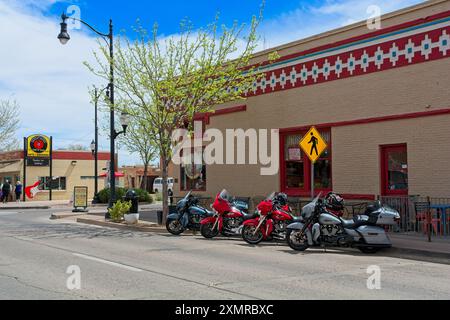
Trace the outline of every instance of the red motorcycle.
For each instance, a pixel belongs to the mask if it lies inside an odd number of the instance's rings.
[[[225,236],[232,236],[240,234],[242,229],[242,225],[246,220],[253,219],[257,215],[248,215],[241,209],[239,209],[232,197],[227,190],[224,190],[218,194],[212,206],[214,212],[212,213],[201,221],[201,233],[205,238],[210,239],[215,237],[221,234]]]
[[[243,239],[248,243],[253,245],[258,244],[264,240],[270,240],[274,239],[281,240],[286,240],[287,226],[293,223],[301,220],[301,218],[297,218],[292,215],[292,211],[287,202],[287,195],[282,193],[279,194],[273,193],[265,200],[258,205],[257,209],[259,216],[253,219],[245,221],[242,232]]]

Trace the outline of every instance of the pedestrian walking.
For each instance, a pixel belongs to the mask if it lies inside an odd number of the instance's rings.
[[[3,185],[2,190],[2,197],[3,203],[7,203],[8,201],[9,196],[11,191],[11,186],[8,180],[7,179]]]
[[[15,189],[16,202],[21,202],[21,198],[23,190],[23,189],[22,185],[20,181],[17,181]]]

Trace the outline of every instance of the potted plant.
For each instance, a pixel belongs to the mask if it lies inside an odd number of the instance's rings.
[[[110,216],[112,221],[120,223],[124,218],[125,217],[126,222],[127,220],[126,215],[130,210],[131,206],[131,202],[121,201],[119,200],[114,204],[112,208],[108,209]]]

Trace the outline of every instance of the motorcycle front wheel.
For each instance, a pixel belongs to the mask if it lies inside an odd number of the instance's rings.
[[[180,221],[178,220],[167,220],[166,225],[166,227],[167,231],[173,235],[179,235],[183,233],[184,231],[184,229]]]
[[[256,232],[255,233],[256,227],[257,226],[244,226],[242,233],[243,240],[250,244],[255,245],[261,243],[263,239],[263,235],[261,230],[259,230]]]
[[[287,241],[290,247],[295,250],[298,251],[305,251],[309,246],[307,236],[305,233],[301,236],[300,237],[301,231],[299,230],[288,230],[286,235]]]
[[[203,237],[207,239],[211,239],[215,237],[219,234],[218,228],[216,227],[213,231],[214,223],[207,223],[202,225],[200,230]]]

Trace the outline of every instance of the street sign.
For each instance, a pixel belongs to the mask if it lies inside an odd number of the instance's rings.
[[[27,166],[32,167],[49,167],[50,165],[50,159],[44,158],[28,158],[26,164],[27,162]]]
[[[307,155],[313,164],[319,159],[322,154],[328,147],[326,142],[321,135],[318,130],[313,126],[308,133],[304,137],[300,142],[300,146],[306,155]]]
[[[314,199],[315,195],[315,164],[322,154],[328,147],[326,142],[321,135],[318,130],[313,126],[300,142],[300,146],[304,152],[308,157],[311,161],[311,198]]]

